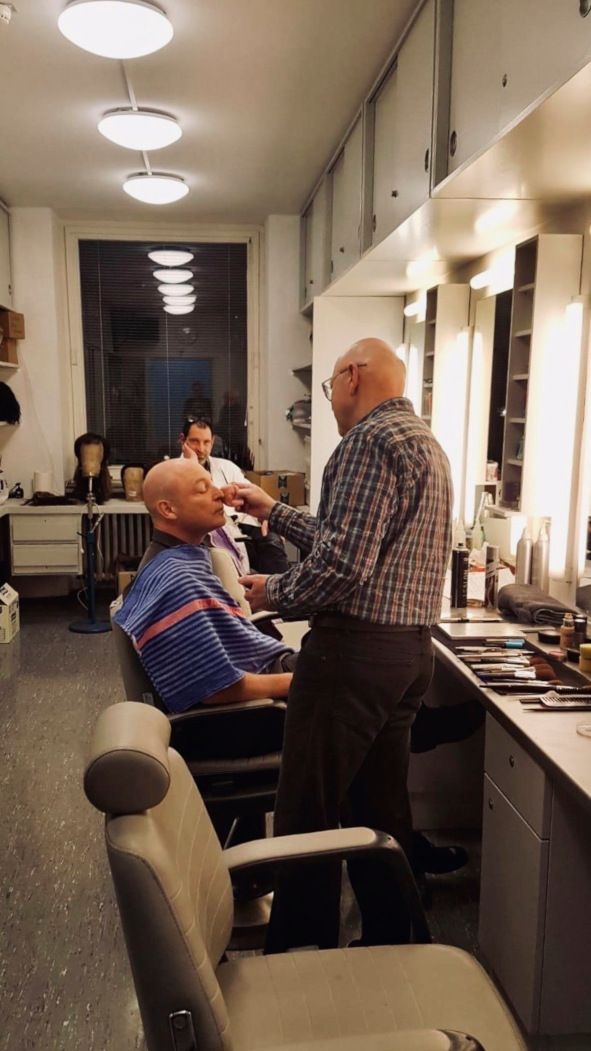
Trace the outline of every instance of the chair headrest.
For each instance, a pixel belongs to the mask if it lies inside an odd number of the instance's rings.
[[[122,702],[105,709],[97,721],[91,743],[90,756],[85,768],[84,787],[88,799],[99,811],[112,814],[125,814],[138,813],[156,806],[166,796],[170,781],[168,750],[171,729],[169,721],[161,711],[147,704],[132,702]]]

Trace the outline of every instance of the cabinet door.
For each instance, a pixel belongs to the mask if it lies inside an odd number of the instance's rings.
[[[324,179],[303,217],[304,229],[303,245],[304,249],[303,302],[307,303],[322,292],[327,284],[327,238],[328,216],[326,181]]]
[[[332,280],[343,273],[360,257],[360,238],[362,183],[362,152],[363,132],[361,116],[357,121],[332,171],[332,227],[331,250],[331,274]]]
[[[12,307],[10,264],[9,225],[9,216],[0,206],[0,306],[8,307]]]
[[[485,0],[454,0],[451,89],[450,100],[450,137],[449,172],[453,171],[471,156],[489,144],[499,131],[501,115],[502,72],[500,68],[500,52],[501,31],[498,4]],[[455,136],[455,150],[451,142]]]
[[[375,101],[374,162],[373,205],[374,221],[373,244],[378,243],[424,202],[429,196],[429,183],[434,57],[434,0],[430,0],[423,8],[398,54],[396,63],[382,85]]]
[[[538,1026],[548,860],[548,841],[538,837],[489,777],[485,775],[484,796],[479,938],[481,950],[527,1031],[535,1032]]]
[[[501,126],[505,128],[546,92],[562,85],[591,59],[591,17],[581,18],[578,0],[559,1],[553,0],[500,0],[501,48],[501,78],[507,78],[501,97]]]

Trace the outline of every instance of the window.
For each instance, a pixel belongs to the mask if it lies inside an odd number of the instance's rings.
[[[166,455],[175,456],[179,453],[178,437],[185,415],[211,417],[218,440],[217,452],[249,467],[246,427],[247,363],[247,246],[243,243],[182,243],[195,256],[188,265],[196,299],[193,312],[182,315],[166,314],[154,271],[160,268],[147,257],[149,252],[164,246],[146,242],[84,239],[79,244],[87,429],[104,435],[111,445],[110,463],[139,462],[147,465]]]

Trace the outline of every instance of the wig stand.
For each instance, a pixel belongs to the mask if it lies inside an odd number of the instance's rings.
[[[94,520],[94,502],[92,488],[92,476],[88,477],[87,507],[84,532],[79,535],[84,539],[85,553],[85,587],[87,599],[87,618],[74,621],[69,626],[69,630],[76,633],[91,634],[104,633],[111,630],[111,625],[109,621],[96,621],[96,587],[95,583],[96,561],[96,529],[103,515]]]

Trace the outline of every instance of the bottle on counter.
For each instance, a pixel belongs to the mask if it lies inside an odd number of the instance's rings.
[[[454,520],[452,532],[452,538],[453,548],[462,547],[466,547],[466,530],[463,518],[459,518]]]
[[[499,563],[499,546],[488,543],[486,544],[485,579],[485,605],[487,609],[495,609],[497,604]]]
[[[516,556],[515,579],[516,584],[528,585],[531,583],[533,542],[526,525],[516,547]]]
[[[469,559],[469,552],[463,544],[459,544],[452,549],[451,574],[451,591],[450,604],[452,608],[463,608],[467,607],[468,585]]]
[[[575,614],[573,618],[574,620],[574,635],[572,644],[576,650],[587,641],[587,619],[586,615],[579,615]]]
[[[539,530],[538,537],[532,549],[532,560],[531,583],[547,593],[549,584],[549,540],[547,522],[544,520]]]
[[[575,631],[573,613],[567,612],[564,615],[563,622],[560,628],[560,646],[561,650],[566,651],[573,647]]]

